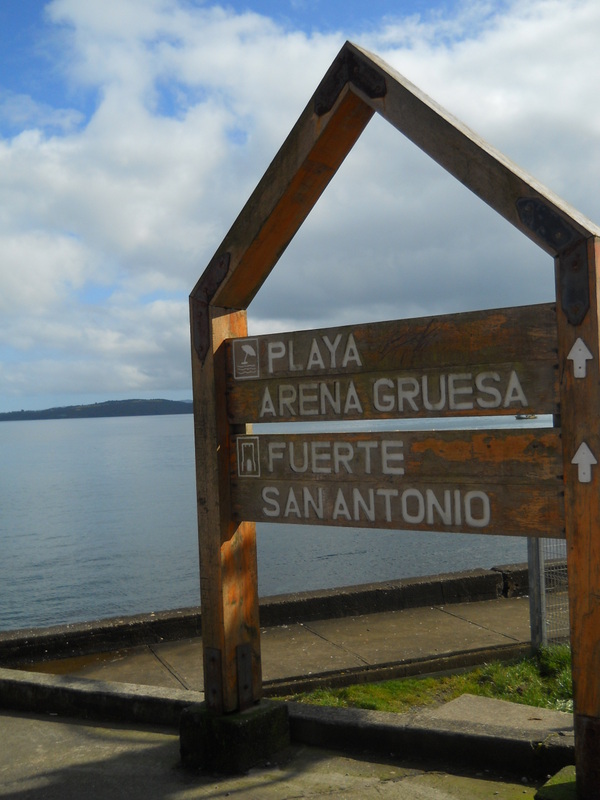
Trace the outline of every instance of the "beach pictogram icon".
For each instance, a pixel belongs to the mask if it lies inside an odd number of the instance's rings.
[[[237,380],[259,378],[259,351],[257,339],[234,340],[233,345],[234,377]]]
[[[248,361],[248,357],[256,358],[256,352],[253,347],[247,344],[242,344],[241,347],[244,353],[244,358],[241,365],[247,365]]]

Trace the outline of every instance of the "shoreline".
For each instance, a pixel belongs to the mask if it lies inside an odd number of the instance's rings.
[[[261,629],[326,618],[332,619],[386,611],[523,596],[528,594],[528,567],[522,563],[422,577],[265,597],[259,601]],[[179,609],[126,616],[49,627],[0,631],[0,667],[7,667],[112,651],[124,647],[190,638],[201,636],[201,607],[189,607]]]

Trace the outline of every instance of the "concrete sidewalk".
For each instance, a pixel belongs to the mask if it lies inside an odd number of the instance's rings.
[[[332,685],[454,669],[498,657],[512,656],[530,645],[528,598],[519,597],[477,602],[408,609],[270,627],[261,629],[261,644],[265,690],[270,695],[300,691],[322,683]],[[168,688],[203,691],[202,646],[201,636],[180,641],[147,644],[115,651],[28,665],[27,669],[52,674],[58,674]]]
[[[287,800],[291,798],[343,798],[351,800],[475,800],[486,798],[497,800],[532,799],[542,781],[525,773],[521,776],[487,769],[464,774],[449,767],[431,769],[397,756],[358,756],[295,743],[270,762],[242,776],[228,777],[184,771],[179,764],[179,741],[176,733],[145,726],[85,722],[12,713],[0,715],[0,727],[3,743],[0,753],[0,797],[18,800],[113,800],[120,798],[131,800],[186,800],[234,797],[244,800]]]

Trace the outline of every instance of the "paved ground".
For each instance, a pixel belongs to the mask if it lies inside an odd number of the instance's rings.
[[[357,758],[314,747],[293,745],[270,764],[241,777],[222,777],[186,772],[179,765],[179,740],[176,734],[151,728],[87,723],[10,714],[0,716],[3,746],[0,752],[0,797],[18,800],[86,800],[128,798],[187,800],[193,798],[238,798],[242,800],[281,800],[289,798],[346,798],[350,800],[464,800],[486,798],[501,800],[533,798],[540,783],[483,771],[467,776],[437,769],[429,770],[395,760]]]
[[[374,712],[315,711],[305,707],[291,712],[295,743],[275,759],[244,776],[227,778],[182,770],[179,758],[179,738],[176,730],[147,724],[83,721],[47,713],[50,708],[61,708],[61,698],[68,697],[68,708],[84,714],[93,692],[118,697],[119,702],[137,709],[156,700],[184,703],[187,691],[196,698],[202,690],[201,640],[193,639],[132,648],[98,656],[34,665],[39,672],[19,673],[21,684],[10,684],[14,670],[0,670],[0,772],[0,798],[43,800],[78,798],[215,798],[228,797],[265,799],[318,798],[441,800],[480,798],[531,798],[547,776],[520,764],[519,758],[554,741],[561,759],[572,736],[572,717],[558,712],[542,712],[513,704],[489,705],[468,697],[418,716],[379,715]],[[293,685],[305,676],[342,675],[445,663],[460,654],[475,658],[502,648],[526,644],[529,639],[528,599],[519,598],[415,609],[269,628],[261,634],[265,678],[273,686]],[[462,775],[452,755],[459,755],[479,750],[478,764]],[[403,744],[420,742],[430,758],[420,764]]]
[[[424,660],[442,659],[460,653],[476,653],[528,643],[530,639],[528,599],[523,597],[419,608],[334,619],[329,619],[262,629],[261,636],[264,682],[282,684],[302,678],[336,672],[361,672]],[[202,641],[198,638],[136,647],[111,653],[39,664],[33,669],[52,674],[67,674],[96,679],[203,691]]]

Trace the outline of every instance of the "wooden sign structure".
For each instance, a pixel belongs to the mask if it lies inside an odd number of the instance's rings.
[[[600,412],[598,260],[600,256],[600,229],[485,143],[377,57],[352,44],[346,43],[190,295],[202,617],[206,703],[214,712],[229,713],[257,703],[262,693],[255,530],[255,520],[538,536],[567,536],[578,796],[586,800],[600,796],[600,496]],[[247,337],[246,309],[375,112],[384,118],[555,259],[556,304],[260,337]],[[551,412],[556,427],[532,431],[331,432],[315,434],[252,434],[252,422],[382,419]]]
[[[564,536],[564,513],[562,507],[562,457],[559,433],[554,429],[542,431],[471,432],[467,431],[344,433],[253,435],[235,435],[230,478],[232,517],[239,520],[418,530],[445,530],[535,536]],[[230,423],[390,419],[557,411],[556,320],[553,305],[533,307],[323,330],[236,339],[227,343],[227,412]]]

